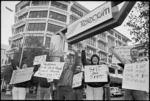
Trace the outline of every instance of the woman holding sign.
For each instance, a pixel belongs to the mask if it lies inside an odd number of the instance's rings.
[[[139,52],[137,48],[135,47],[130,50],[130,52],[131,60],[128,60],[124,58],[114,50],[114,47],[112,47],[110,48],[112,52],[116,57],[116,58],[122,62],[124,64],[129,64],[137,62],[141,62],[138,60],[139,56]],[[126,89],[125,92],[125,100],[146,100],[146,93],[147,92],[138,90],[130,89]]]
[[[108,78],[108,82],[89,82],[85,84],[87,84],[86,89],[86,99],[89,100],[104,100],[105,99],[104,96],[105,92],[104,94],[104,88],[105,84],[109,83],[109,75]],[[97,54],[93,54],[91,58],[91,63],[87,63],[85,50],[86,46],[85,42],[84,44],[83,42],[83,48],[85,49],[82,50],[81,57],[82,63],[84,67],[85,67],[85,66],[90,64],[91,65],[100,65],[99,60],[100,62],[100,60]],[[108,74],[109,74],[108,70],[107,73]]]
[[[25,100],[26,96],[26,89],[28,85],[28,81],[19,83],[13,85],[12,96],[13,100]],[[22,69],[19,68],[17,64],[13,62],[12,65],[14,70],[22,70],[27,68],[27,65],[25,64],[22,65]]]

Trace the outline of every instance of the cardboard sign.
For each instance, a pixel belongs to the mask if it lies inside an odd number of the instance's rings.
[[[40,55],[42,56],[37,56],[34,58],[34,62],[33,65],[36,65],[41,64],[41,63],[46,61],[46,56],[48,55]]]
[[[52,82],[54,80],[51,78],[47,78],[47,82]]]
[[[34,76],[41,77],[49,78],[54,79],[59,79],[61,75],[63,69],[64,63],[65,62],[43,62],[40,67],[38,71],[36,72]]]
[[[116,46],[115,51],[123,57],[126,61],[131,60],[130,51],[133,47],[136,47],[134,46],[119,46],[121,47],[117,47]],[[112,59],[112,63],[120,63],[120,61],[113,55]]]
[[[107,65],[88,65],[90,66],[85,66],[85,82],[105,82],[109,81],[107,80],[107,76],[106,71],[108,71],[108,69]]]
[[[74,75],[73,79],[73,83],[72,88],[79,87],[82,83],[83,72],[81,72],[79,73],[75,75]]]
[[[33,68],[35,67],[29,67],[29,68],[17,70],[14,70],[11,78],[10,84],[14,84],[24,82],[30,80],[33,74]]]
[[[125,67],[123,74],[123,81],[122,88],[137,90],[146,91],[150,92],[149,91],[149,61],[144,61],[146,62],[134,63],[130,64],[126,64]]]

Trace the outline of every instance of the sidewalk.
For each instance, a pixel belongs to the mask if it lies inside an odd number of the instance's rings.
[[[1,92],[1,100],[12,100],[12,95],[6,95],[5,92]],[[27,93],[26,98],[26,100],[36,100],[36,94],[31,94]]]

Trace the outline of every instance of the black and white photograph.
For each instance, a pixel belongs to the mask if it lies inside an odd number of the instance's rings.
[[[1,1],[1,100],[98,100],[102,101],[119,100],[138,100],[142,101],[149,100],[149,1],[56,1]]]

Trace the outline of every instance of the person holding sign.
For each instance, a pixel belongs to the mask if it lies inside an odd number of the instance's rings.
[[[73,80],[73,76],[78,63],[78,57],[77,48],[75,47],[73,47],[73,49],[75,52],[75,63],[73,64],[72,65],[70,61],[70,57],[69,55],[66,57],[64,67],[59,80],[58,84],[58,88],[57,99],[60,100],[75,100],[74,94],[72,86]]]
[[[26,94],[26,89],[28,85],[29,82],[27,81],[19,83],[13,85],[12,94],[13,101],[14,100],[25,100]],[[27,68],[27,64],[23,64],[22,67],[22,69],[20,69],[16,63],[12,63],[13,69],[18,70],[22,70]]]
[[[81,70],[82,68],[82,64],[79,65],[81,66],[77,66],[76,70],[74,75],[81,73],[82,73],[81,77],[81,81],[79,77],[76,79],[79,79],[81,84],[80,86],[74,87],[73,87],[75,95],[76,100],[83,100],[84,84],[83,73]],[[81,62],[80,61],[80,63],[81,63]]]
[[[37,98],[37,100],[50,100],[51,96],[50,87],[51,89],[52,82],[48,82],[47,78],[33,76],[32,79],[33,82],[38,85]],[[40,66],[41,65],[35,65],[34,70],[34,72],[38,71],[38,70]]]
[[[105,92],[104,94],[104,88],[105,84],[108,84],[110,80],[108,75],[107,78],[108,82],[89,82],[85,84],[87,84],[86,89],[86,99],[89,100],[104,100],[105,98],[104,99],[105,94],[104,96]],[[83,66],[86,67],[84,66],[89,65],[89,63],[87,63],[85,50],[86,48],[86,43],[83,43],[83,49],[81,54],[81,58]],[[100,60],[97,54],[93,54],[91,58],[91,61],[90,65],[101,65],[100,61],[99,63]],[[109,75],[109,74],[108,70],[106,74]]]
[[[139,52],[137,48],[135,47],[130,50],[130,52],[131,60],[124,59],[123,57],[114,50],[114,47],[111,47],[110,49],[112,53],[116,56],[116,58],[122,62],[124,64],[129,64],[137,62],[141,62],[138,60],[139,56]],[[126,100],[146,100],[146,92],[145,91],[135,90],[130,89],[126,89],[125,92],[125,97],[124,95],[125,99]]]

